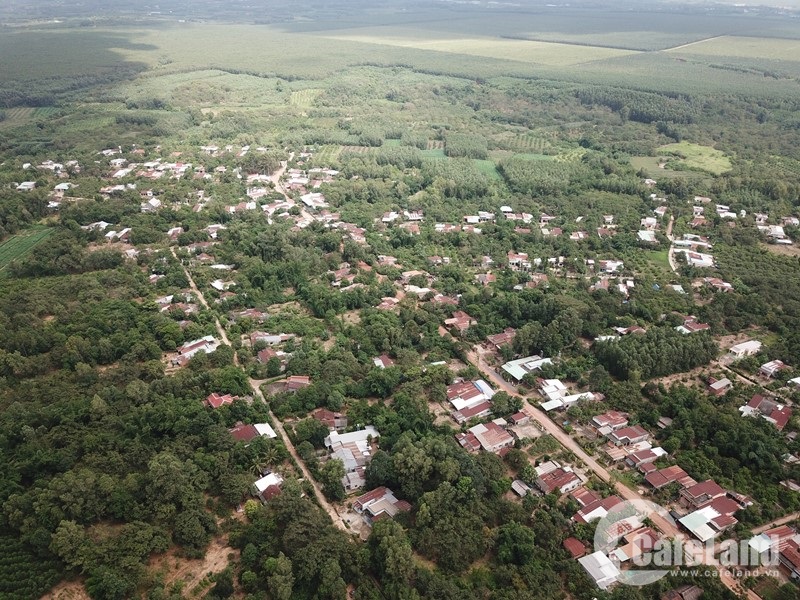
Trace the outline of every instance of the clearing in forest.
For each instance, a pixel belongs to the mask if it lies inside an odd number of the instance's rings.
[[[670,158],[665,166],[678,170],[684,169],[705,171],[715,175],[720,175],[730,170],[732,166],[730,159],[721,151],[708,146],[704,146],[687,142],[679,142],[658,147],[658,152],[675,158]]]
[[[7,267],[11,262],[22,258],[31,252],[33,248],[43,241],[53,233],[53,229],[45,227],[34,227],[17,234],[9,238],[0,245],[0,273],[3,273]]]

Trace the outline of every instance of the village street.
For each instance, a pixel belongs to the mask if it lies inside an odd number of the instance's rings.
[[[346,525],[336,510],[327,500],[322,492],[321,488],[311,475],[305,464],[300,457],[281,423],[270,410],[269,414],[276,432],[300,469],[305,479],[312,485],[315,496],[319,504],[331,518],[335,526],[350,534],[354,533]],[[203,294],[198,288],[186,266],[181,265],[193,291],[202,305],[208,310],[208,304]],[[263,381],[256,380],[248,377],[249,384],[255,393],[266,405],[266,401],[260,388]],[[231,347],[231,344],[223,327],[218,318],[215,318],[216,327],[224,344]],[[238,359],[234,351],[234,364],[240,367]],[[172,252],[175,257],[175,251],[173,247]]]
[[[499,388],[512,396],[523,398],[525,412],[535,419],[544,431],[552,436],[567,450],[572,453],[592,470],[602,481],[612,484],[615,490],[623,499],[631,501],[641,499],[641,494],[619,481],[613,479],[609,471],[596,460],[585,452],[572,437],[555,424],[541,409],[533,405],[525,398],[519,394],[514,386],[499,375],[484,359],[482,349],[479,345],[467,352],[467,360]],[[655,526],[668,538],[686,539],[684,535],[673,521],[667,519],[656,513],[652,513],[649,517]],[[715,568],[718,572],[720,579],[730,590],[738,595],[742,593],[742,589],[726,568],[715,561],[710,567]],[[747,597],[751,600],[760,600],[759,596],[751,590],[747,590]]]

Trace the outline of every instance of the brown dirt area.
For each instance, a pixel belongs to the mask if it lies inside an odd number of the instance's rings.
[[[790,246],[775,244],[761,244],[760,246],[765,249],[772,253],[784,256],[792,257],[796,257],[800,256],[800,247],[794,245]]]
[[[86,591],[81,581],[66,581],[60,583],[47,593],[42,596],[41,600],[90,600],[90,597]]]
[[[228,539],[226,535],[215,538],[210,544],[203,559],[188,559],[177,556],[176,549],[172,549],[165,554],[153,558],[149,563],[150,571],[155,572],[160,571],[166,573],[165,582],[168,586],[179,581],[184,583],[184,592],[190,594],[209,573],[217,573],[223,571],[229,564],[229,555],[232,554],[238,557],[239,551],[228,546]]]

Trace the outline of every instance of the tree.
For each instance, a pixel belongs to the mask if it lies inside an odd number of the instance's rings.
[[[534,557],[536,547],[534,531],[516,522],[512,522],[500,527],[497,534],[497,558],[500,563],[508,564],[525,565]]]
[[[338,459],[330,459],[324,464],[320,470],[319,480],[323,487],[322,491],[329,500],[341,501],[345,496],[345,490],[341,480],[346,474],[344,465],[342,461]]]
[[[413,552],[411,545],[402,527],[396,522],[392,520],[382,520],[374,524],[368,543],[372,554],[373,566],[380,576],[382,581],[386,581],[391,583],[408,585],[413,574],[414,569]]]
[[[209,595],[211,598],[220,599],[220,600],[228,598],[233,595],[234,591],[233,576],[231,569],[227,569],[216,575],[214,587],[210,590]]]
[[[91,555],[93,547],[83,527],[72,521],[62,521],[53,535],[50,547],[51,551],[62,559],[70,568],[83,569],[91,562]]]
[[[290,600],[293,591],[294,581],[294,577],[292,571],[292,563],[281,551],[276,558],[270,558],[265,561],[265,571],[268,575],[267,580],[267,585],[271,595],[276,600]]]

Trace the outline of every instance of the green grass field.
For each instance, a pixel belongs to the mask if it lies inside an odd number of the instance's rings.
[[[756,37],[726,36],[719,36],[670,49],[668,52],[718,57],[736,57],[761,59],[782,60],[800,62],[800,40],[794,39],[775,39]]]
[[[492,179],[496,179],[498,180],[502,179],[501,175],[497,170],[495,162],[491,160],[480,160],[476,159],[472,161],[476,166],[478,170],[486,175]]]
[[[45,227],[33,227],[9,238],[0,245],[0,274],[3,273],[11,262],[23,258],[33,250],[36,246],[42,242],[52,234],[54,229]]]
[[[673,162],[688,169],[705,171],[715,175],[720,175],[732,169],[731,160],[722,152],[713,148],[687,142],[681,142],[658,147],[659,152],[677,159],[669,159],[668,166]]]
[[[664,250],[656,251],[651,251],[646,254],[649,260],[663,269],[667,271],[671,271],[668,256],[668,250]]]

